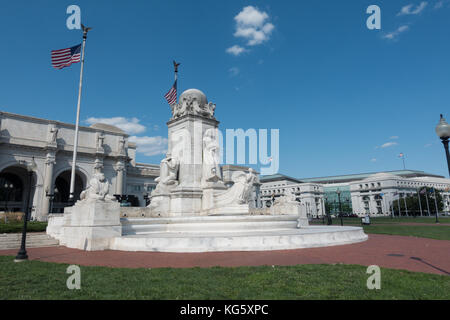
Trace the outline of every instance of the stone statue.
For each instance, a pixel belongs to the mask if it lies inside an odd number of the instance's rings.
[[[253,187],[253,185],[256,181],[256,175],[253,169],[250,168],[248,174],[243,171],[238,171],[234,172],[232,176],[232,181],[235,183],[227,190],[214,196],[215,198],[215,203],[217,207],[221,207],[248,204],[251,199]]]
[[[90,179],[88,188],[81,193],[80,198],[82,200],[115,200],[115,198],[109,195],[109,184],[105,177],[103,173],[98,172],[93,175],[94,176]]]
[[[96,148],[99,149],[103,148],[104,141],[105,137],[104,137],[103,133],[97,133],[96,138]]]
[[[202,182],[216,182],[222,179],[221,176],[221,172],[219,163],[220,161],[220,147],[215,134],[214,130],[208,130],[205,134],[203,141],[203,153],[202,176]]]
[[[152,193],[152,195],[157,194],[166,193],[170,191],[174,187],[178,186],[178,178],[179,162],[176,158],[172,157],[170,153],[166,153],[166,158],[161,161],[160,168],[160,176],[154,180],[158,183],[155,189]]]
[[[175,119],[184,115],[189,114],[198,115],[209,118],[214,118],[214,114],[216,106],[212,103],[207,101],[206,96],[201,91],[194,89],[189,89],[180,96],[179,103],[171,105],[172,119]]]
[[[256,181],[256,175],[253,170],[254,169],[250,168],[248,173],[244,175],[245,179],[244,178],[243,183],[244,187],[239,197],[239,202],[243,204],[247,203],[251,200],[253,188],[253,185]]]
[[[276,206],[277,205],[295,202],[293,203],[298,203],[296,200],[296,195],[294,191],[290,188],[288,188],[283,196],[278,198],[274,201],[274,205]]]
[[[52,128],[51,126],[50,132],[49,130],[50,136],[49,142],[53,144],[56,143],[57,135],[59,130],[57,129],[59,128],[57,128],[53,126]]]
[[[210,102],[206,105],[207,115],[208,117],[213,118],[214,118],[215,111],[216,105],[214,103]]]
[[[119,153],[122,154],[126,154],[126,150],[125,147],[126,139],[125,141],[124,137],[120,137],[119,140]]]

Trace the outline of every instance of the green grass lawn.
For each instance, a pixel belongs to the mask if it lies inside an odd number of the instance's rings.
[[[426,223],[432,225],[440,225],[435,223],[435,217],[402,217],[398,218],[398,217],[393,218],[387,217],[377,217],[375,218],[371,217],[371,225],[386,224],[411,223]],[[344,225],[361,225],[361,218],[343,218]],[[450,217],[439,217],[439,223],[446,223],[450,224]],[[318,224],[323,224],[322,219],[314,219],[311,223],[315,225]],[[333,225],[340,225],[340,218],[333,218],[332,221]],[[325,221],[326,224],[326,218]]]
[[[22,232],[23,228],[23,222],[8,222],[5,224],[4,222],[0,222],[0,233],[18,233]],[[29,221],[27,224],[27,232],[46,232],[47,222]]]
[[[450,240],[450,226],[441,225],[435,223],[435,217],[419,217],[415,218],[411,217],[392,218],[388,217],[379,217],[377,218],[371,218],[371,225],[367,226],[363,226],[365,232],[369,234],[383,234],[396,235],[420,237],[442,240]],[[343,218],[344,226],[361,226],[361,218]],[[450,223],[450,217],[440,217],[439,220],[442,223]],[[340,225],[341,223],[339,218],[332,219],[333,225]],[[315,220],[310,223],[313,225],[322,225],[322,220]],[[401,225],[401,223],[421,223],[417,225]],[[425,223],[430,225],[420,225]]]
[[[365,233],[372,234],[386,234],[393,235],[410,236],[443,240],[450,240],[450,226],[421,226],[423,225],[415,226],[393,225],[372,225],[368,226],[363,226]]]
[[[243,267],[227,268],[220,267],[176,269],[172,268],[150,269],[133,269],[98,267],[81,267],[81,290],[69,290],[66,286],[68,275],[66,271],[68,265],[35,261],[13,263],[13,257],[0,257],[0,299],[156,299],[160,300],[171,299],[281,299],[285,300],[302,299],[450,299],[450,276],[444,276],[381,268],[381,290],[369,290],[366,286],[368,275],[364,266],[352,265],[316,265]]]

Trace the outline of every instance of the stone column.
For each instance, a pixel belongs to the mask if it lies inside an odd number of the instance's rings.
[[[180,216],[193,215],[193,213],[199,213],[202,209],[206,209],[213,204],[213,195],[215,191],[215,186],[204,187],[202,191],[203,147],[203,139],[204,135],[207,130],[217,130],[218,125],[218,121],[200,116],[188,114],[176,119],[173,119],[168,122],[168,135],[169,139],[168,152],[175,158],[179,160],[179,169],[178,178],[179,184],[175,189],[171,191],[170,210],[172,216]],[[202,197],[205,198],[202,204]]]
[[[325,207],[323,195],[322,196],[320,200],[321,200],[321,215],[324,216],[325,216]]]
[[[371,214],[372,214],[372,213],[376,215],[377,213],[377,205],[375,197],[375,195],[370,195],[369,198],[369,210]]]
[[[55,161],[55,155],[53,152],[49,152],[46,157],[45,164],[44,188],[44,192],[42,196],[41,216],[37,220],[45,220],[49,213],[50,205],[50,197],[48,197],[48,194],[54,194],[53,187],[53,172]]]
[[[116,162],[116,164],[115,169],[117,174],[116,183],[116,187],[115,194],[122,195],[123,195],[123,191],[124,177],[125,166],[123,162],[120,160]]]

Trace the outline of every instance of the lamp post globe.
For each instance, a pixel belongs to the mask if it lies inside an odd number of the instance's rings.
[[[435,129],[436,133],[440,139],[441,139],[444,146],[445,151],[446,155],[448,168],[449,172],[449,177],[450,175],[450,159],[449,148],[450,128],[450,124],[447,123],[442,114],[440,116],[440,120],[438,124]]]
[[[33,157],[31,162],[27,164],[26,168],[28,173],[28,178],[29,190],[26,201],[26,206],[24,211],[23,222],[24,222],[22,236],[21,246],[17,255],[14,261],[16,262],[20,262],[28,260],[28,257],[26,249],[26,240],[27,222],[29,214],[29,202],[31,194],[32,188],[32,180],[33,172],[37,169],[37,165]]]

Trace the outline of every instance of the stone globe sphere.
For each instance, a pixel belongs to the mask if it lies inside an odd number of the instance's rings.
[[[203,106],[207,104],[208,103],[206,95],[201,91],[197,89],[188,89],[181,94],[179,100],[181,102],[186,98],[191,97],[196,99],[200,105],[201,106]]]

